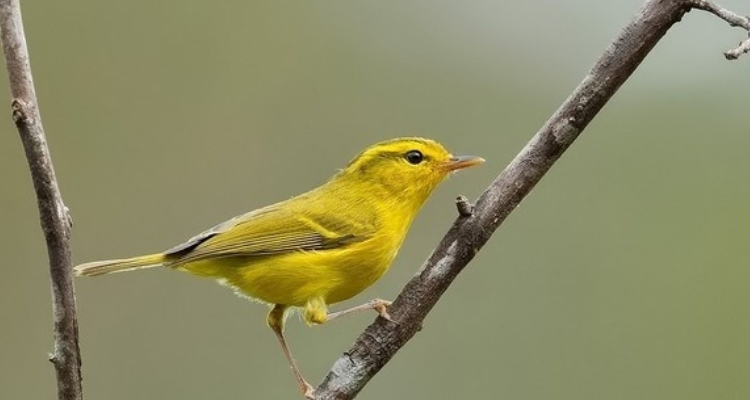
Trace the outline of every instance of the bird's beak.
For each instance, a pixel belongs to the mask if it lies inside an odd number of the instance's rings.
[[[444,164],[445,169],[448,171],[454,171],[470,167],[484,163],[486,161],[482,158],[477,156],[453,156],[449,161]]]

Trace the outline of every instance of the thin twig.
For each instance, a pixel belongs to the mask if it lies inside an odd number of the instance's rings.
[[[750,31],[750,19],[747,17],[739,15],[720,6],[712,2],[703,0],[687,0],[686,2],[690,7],[709,12],[724,20],[732,27],[740,27]]]
[[[687,1],[691,7],[709,12],[724,20],[732,27],[741,27],[750,33],[750,18],[748,17],[739,15],[720,6],[712,2],[703,0],[687,0]],[[739,47],[725,51],[724,56],[729,60],[735,60],[744,54],[750,52],[750,38],[740,43]]]
[[[736,60],[742,55],[746,53],[750,52],[750,38],[743,42],[737,47],[733,49],[728,50],[724,52],[725,57],[729,60]]]
[[[21,15],[19,0],[0,0],[0,33],[9,77],[12,100],[12,116],[21,138],[29,165],[38,203],[41,223],[47,246],[52,287],[54,330],[54,350],[50,357],[56,371],[59,400],[79,400],[82,396],[80,368],[81,362],[79,349],[75,297],[69,244],[70,220],[68,212],[62,201],[46,141],[35,93]]]
[[[472,259],[506,218],[568,148],[605,104],[628,78],[662,37],[692,7],[698,7],[688,0],[649,0],[630,24],[619,35],[595,64],[583,81],[525,147],[478,199],[470,217],[460,215],[417,274],[408,283],[389,309],[390,314],[397,324],[387,324],[378,319],[361,334],[351,348],[338,359],[315,392],[317,400],[342,400],[354,398],[367,383],[421,328],[423,320],[454,279]],[[737,23],[745,24],[744,20],[738,18]],[[723,11],[725,17],[731,15]]]

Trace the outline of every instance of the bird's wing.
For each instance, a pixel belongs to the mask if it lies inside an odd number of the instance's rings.
[[[166,256],[182,263],[201,259],[240,256],[265,256],[303,250],[323,250],[336,248],[364,240],[372,235],[374,228],[365,224],[355,224],[335,216],[296,212],[286,207],[271,206],[242,215],[218,225],[165,252]]]

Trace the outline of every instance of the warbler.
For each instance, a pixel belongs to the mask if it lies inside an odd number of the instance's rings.
[[[298,196],[233,218],[197,235],[185,242],[164,252],[130,258],[85,263],[75,267],[75,274],[82,276],[94,276],[154,267],[164,267],[218,280],[243,295],[271,305],[266,321],[277,337],[302,392],[308,398],[313,398],[314,389],[304,378],[284,338],[285,319],[291,309],[299,309],[307,324],[320,324],[355,311],[374,309],[384,318],[391,319],[386,310],[390,302],[376,299],[360,306],[332,313],[328,313],[328,305],[349,299],[373,284],[388,270],[399,249],[414,218],[432,192],[451,172],[483,163],[484,159],[474,156],[454,156],[436,141],[415,137],[404,137],[378,143],[364,150],[325,184]]]

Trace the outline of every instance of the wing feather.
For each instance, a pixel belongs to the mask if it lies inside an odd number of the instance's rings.
[[[216,226],[165,252],[168,257],[181,264],[202,259],[238,256],[266,256],[304,250],[310,251],[338,248],[356,242],[364,240],[372,234],[374,227],[350,224],[345,220],[327,215],[307,215],[290,207],[281,207],[275,205],[239,216]]]

